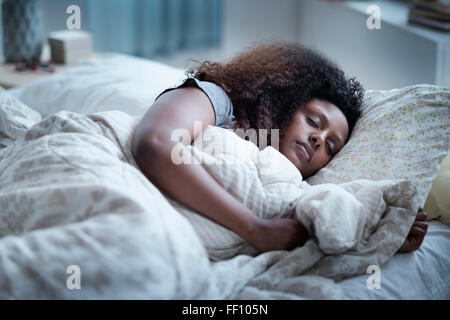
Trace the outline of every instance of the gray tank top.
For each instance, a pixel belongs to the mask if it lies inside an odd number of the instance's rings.
[[[163,94],[167,92],[178,88],[189,87],[196,87],[202,90],[208,97],[212,104],[215,114],[215,126],[226,128],[233,128],[235,121],[233,113],[233,106],[231,101],[225,91],[217,85],[211,82],[201,81],[195,78],[191,77],[184,80],[182,84],[177,86],[173,88],[169,88],[163,91],[155,100],[156,100]]]

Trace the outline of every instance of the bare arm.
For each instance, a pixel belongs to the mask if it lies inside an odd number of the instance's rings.
[[[189,131],[191,139],[183,143],[190,144],[199,132],[194,132],[194,121],[202,121],[202,129],[209,125],[214,125],[215,121],[214,110],[208,98],[199,88],[180,88],[166,93],[159,98],[146,113],[137,128],[133,143],[133,155],[141,170],[152,183],[175,199],[201,214],[233,231],[249,242],[257,249],[261,251],[280,249],[290,249],[306,241],[305,236],[298,221],[291,219],[276,219],[268,221],[259,218],[248,208],[231,195],[199,164],[181,164],[177,165],[171,161],[171,152],[177,142],[171,140],[171,135],[174,130],[182,128]]]

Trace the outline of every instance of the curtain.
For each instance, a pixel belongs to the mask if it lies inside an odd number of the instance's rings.
[[[222,21],[222,0],[85,0],[86,29],[94,35],[94,49],[100,51],[114,51],[149,58],[159,55],[171,55],[180,50],[187,49],[216,47],[220,45]]]

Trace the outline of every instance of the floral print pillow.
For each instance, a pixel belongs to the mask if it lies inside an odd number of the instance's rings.
[[[379,180],[390,179],[404,179],[414,182],[417,188],[418,203],[423,207],[433,181],[437,174],[440,164],[448,152],[450,136],[450,88],[445,88],[432,85],[420,84],[399,89],[385,90],[368,90],[365,95],[361,117],[357,122],[348,143],[344,147],[329,164],[307,180],[311,185],[326,183],[341,183],[359,179]]]

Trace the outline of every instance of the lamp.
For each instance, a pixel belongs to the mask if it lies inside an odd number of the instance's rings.
[[[3,53],[5,58],[5,62],[39,62],[42,50],[43,42],[43,17],[41,9],[37,0],[3,0],[2,7],[3,46]]]

